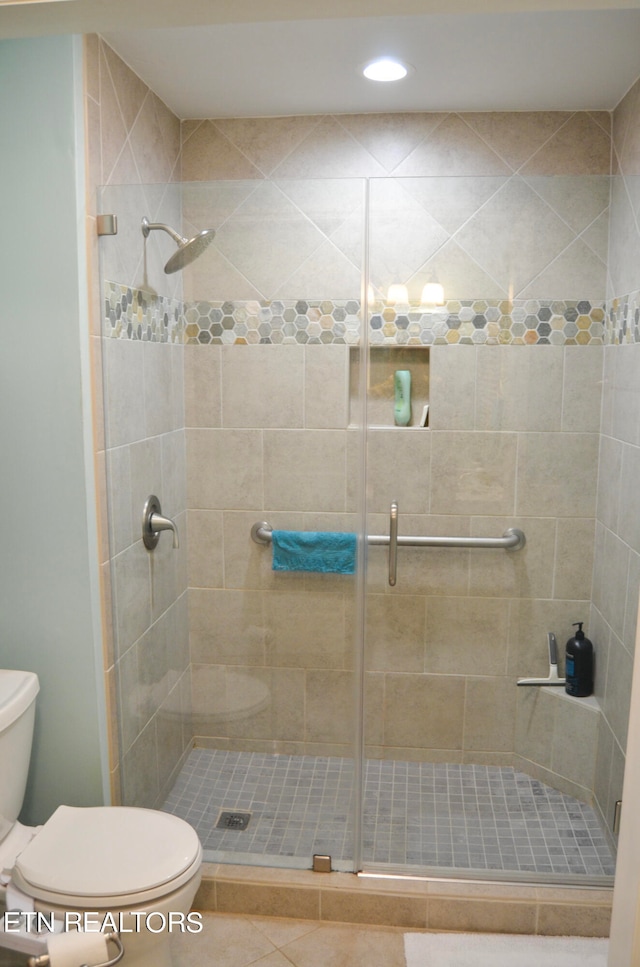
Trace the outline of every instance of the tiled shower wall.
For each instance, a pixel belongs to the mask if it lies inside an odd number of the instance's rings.
[[[613,114],[612,201],[608,285],[608,296],[612,325],[604,353],[603,402],[599,457],[599,474],[593,591],[590,623],[592,639],[597,642],[596,691],[603,713],[600,721],[595,791],[597,804],[607,825],[611,825],[616,800],[621,799],[640,582],[640,546],[638,482],[640,467],[640,336],[638,331],[640,274],[640,234],[638,228],[638,175],[640,171],[640,81],[633,86]]]

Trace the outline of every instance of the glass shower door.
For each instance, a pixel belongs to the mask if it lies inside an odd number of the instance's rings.
[[[105,398],[116,643],[114,669],[118,697],[123,803],[172,810],[196,826],[208,860],[310,868],[317,853],[338,870],[353,870],[357,716],[358,575],[331,568],[323,535],[362,532],[362,422],[360,397],[361,287],[365,194],[362,180],[258,181],[103,188],[100,210],[118,215],[119,235],[103,240]],[[141,232],[142,218],[169,225],[187,239],[209,227],[216,239],[183,272],[167,275],[163,268],[176,246],[164,231]],[[181,544],[175,551],[167,534],[151,552],[141,543],[140,516],[147,494],[158,495],[165,515],[177,519]],[[316,533],[320,557],[315,569],[303,569],[291,558],[274,571],[274,532]]]
[[[597,806],[598,734],[603,722],[597,700],[571,701],[562,687],[518,685],[520,679],[550,676],[549,632],[563,645],[574,621],[589,621],[598,457],[599,377],[602,368],[605,266],[578,236],[607,213],[607,178],[528,178],[513,176],[373,179],[370,188],[367,432],[367,551],[364,666],[365,697],[364,738],[363,868],[370,870],[525,879],[604,881],[613,874],[613,859]]]

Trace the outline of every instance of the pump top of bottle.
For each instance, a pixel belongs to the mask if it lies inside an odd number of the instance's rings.
[[[584,622],[576,622],[578,623],[573,623],[573,627],[578,627],[578,631],[574,634],[575,639],[581,640],[585,638],[585,634],[582,630],[582,626]]]

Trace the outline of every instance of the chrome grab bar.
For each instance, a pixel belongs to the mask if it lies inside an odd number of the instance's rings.
[[[525,546],[526,540],[524,533],[516,528],[508,528],[500,538],[470,537],[424,536],[397,536],[397,544],[401,546],[432,547],[505,549],[510,550],[520,550]],[[367,543],[374,545],[387,545],[391,538],[386,535],[367,535]]]
[[[398,505],[396,501],[392,501],[390,508],[389,543],[389,571],[388,582],[391,587],[396,586],[397,570],[398,523]]]
[[[484,537],[410,536],[397,536],[397,546],[434,547],[503,549],[516,551],[522,549],[526,542],[525,534],[517,528],[508,528],[501,537],[496,538]],[[272,527],[267,521],[254,523],[251,529],[251,538],[256,543],[265,545],[272,542]],[[385,546],[390,544],[390,535],[367,535],[366,540],[369,545]]]

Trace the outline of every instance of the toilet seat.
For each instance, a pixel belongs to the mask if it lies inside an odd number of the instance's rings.
[[[93,907],[143,903],[172,893],[198,873],[202,858],[202,849],[196,832],[188,823],[168,813],[135,807],[79,807],[60,806],[17,858],[12,878],[18,888],[32,897],[59,905],[70,905],[81,908],[89,901]]]

